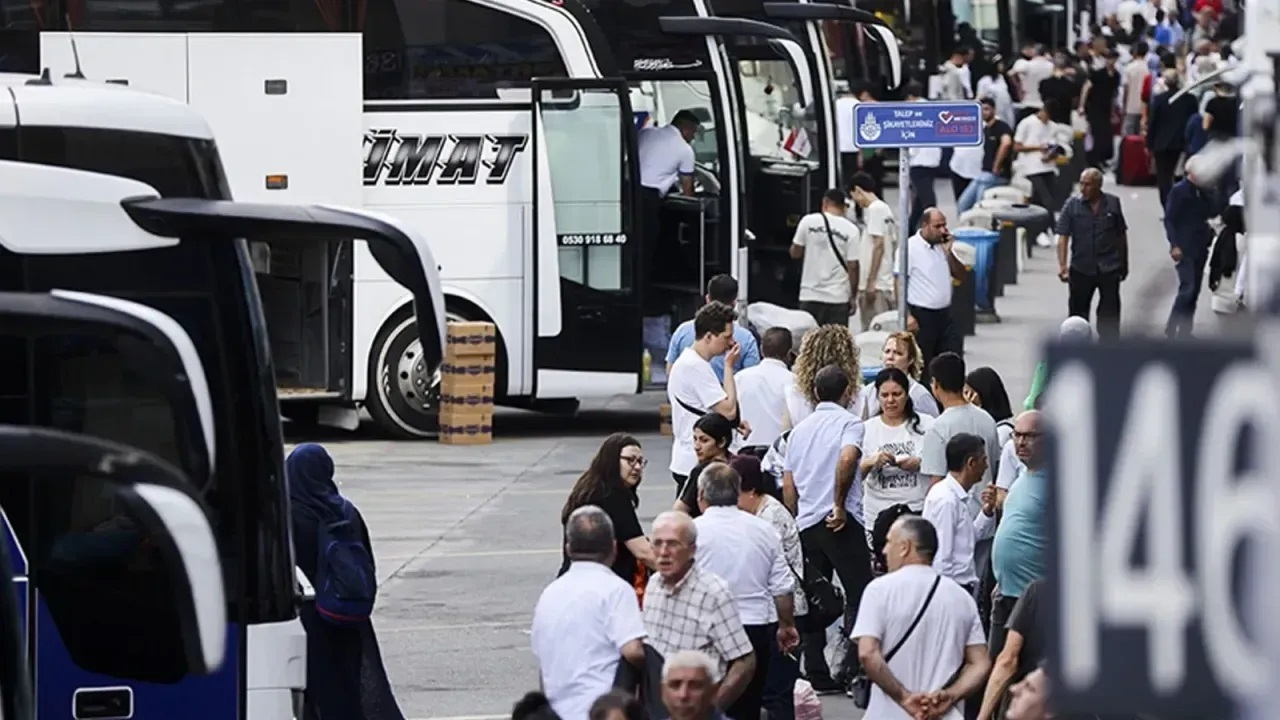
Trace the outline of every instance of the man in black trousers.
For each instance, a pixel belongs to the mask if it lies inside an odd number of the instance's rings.
[[[1154,160],[1156,180],[1161,206],[1165,206],[1170,189],[1175,181],[1175,173],[1179,159],[1185,150],[1185,129],[1189,120],[1198,110],[1197,101],[1191,93],[1185,94],[1175,100],[1171,100],[1180,88],[1176,73],[1171,73],[1166,78],[1167,90],[1151,98],[1148,109],[1146,144]]]
[[[1080,179],[1081,192],[1069,198],[1059,215],[1057,222],[1059,278],[1069,286],[1068,314],[1089,320],[1095,292],[1099,297],[1096,326],[1101,339],[1119,338],[1120,320],[1120,284],[1128,275],[1127,224],[1119,198],[1114,195],[1102,192],[1103,176],[1097,168],[1089,168],[1082,172]]]

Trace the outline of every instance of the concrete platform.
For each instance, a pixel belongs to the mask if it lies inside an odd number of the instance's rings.
[[[670,440],[658,436],[656,407],[663,398],[650,394],[588,404],[577,418],[555,418],[514,411],[501,411],[496,426],[499,439],[489,447],[450,447],[428,442],[389,442],[336,433],[319,438],[334,454],[343,491],[358,504],[370,524],[382,587],[375,617],[384,657],[408,719],[494,720],[509,716],[513,701],[538,685],[537,668],[529,649],[529,620],[540,590],[555,577],[560,561],[560,510],[568,491],[607,433],[624,430],[638,436],[650,464],[640,491],[642,520],[646,523],[669,506],[674,490],[667,468]],[[966,342],[969,368],[990,365],[1001,374],[1016,406],[1025,396],[1037,358],[1037,342],[1066,316],[1066,288],[1056,277],[1056,260],[1051,250],[1037,248],[1018,284],[1009,286],[996,305],[1004,322],[980,327]],[[1155,190],[1109,186],[1123,201],[1130,228],[1132,275],[1123,288],[1125,326],[1132,331],[1162,331],[1174,287],[1174,274],[1160,226]],[[850,720],[861,716],[846,697],[824,698],[827,720]],[[936,186],[945,211],[954,217],[954,203],[948,183]],[[1205,301],[1201,310],[1202,328],[1215,323]]]

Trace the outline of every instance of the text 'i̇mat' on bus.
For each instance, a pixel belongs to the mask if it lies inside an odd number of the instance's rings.
[[[438,268],[424,239],[407,225],[356,209],[226,201],[226,176],[210,127],[193,107],[164,96],[45,73],[43,77],[0,74],[0,335],[4,372],[0,380],[0,451],[9,425],[91,438],[110,462],[82,463],[102,474],[140,451],[171,470],[155,475],[167,492],[131,490],[154,503],[182,496],[198,505],[212,533],[203,555],[222,569],[185,581],[199,599],[217,589],[214,630],[205,601],[197,643],[185,632],[181,586],[164,556],[164,533],[140,534],[158,521],[103,480],[53,483],[37,472],[11,479],[0,472],[0,500],[11,557],[21,557],[29,582],[18,582],[38,718],[84,718],[285,720],[294,716],[305,679],[306,638],[297,616],[299,592],[291,543],[281,430],[264,305],[259,295],[260,263],[351,254],[381,268],[423,329],[421,350],[429,363],[441,362],[445,330]],[[191,648],[221,648],[218,661]],[[276,325],[273,331],[301,334],[302,328]]]
[[[902,73],[896,43],[877,18],[850,8],[787,11],[788,2],[728,4],[703,0],[317,0],[311,3],[241,3],[223,0],[172,7],[125,0],[66,0],[71,11],[33,9],[5,62],[33,71],[48,65],[57,76],[74,68],[67,14],[86,75],[187,101],[209,120],[226,168],[227,187],[199,188],[206,198],[228,191],[235,200],[334,204],[365,208],[403,221],[428,237],[440,267],[448,319],[492,321],[498,329],[497,398],[505,404],[570,409],[577,399],[638,392],[644,388],[644,350],[654,356],[675,324],[693,313],[712,274],[730,273],[740,278],[745,300],[793,301],[799,272],[785,256],[795,222],[840,175],[834,133],[826,24],[865,34],[882,54],[872,64],[894,86]],[[355,427],[362,405],[385,430],[408,438],[434,432],[439,370],[421,344],[407,294],[358,245],[333,254],[272,252],[256,265],[284,414],[292,420]],[[637,125],[667,121],[682,108],[698,114],[696,195],[646,203],[638,183]],[[129,177],[138,156],[121,151],[114,171]],[[166,197],[192,192],[184,187],[157,187]]]

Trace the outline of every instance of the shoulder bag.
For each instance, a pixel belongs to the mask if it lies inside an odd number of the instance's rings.
[[[934,596],[940,583],[941,575],[938,575],[922,605],[903,637],[883,656],[886,666],[910,637],[922,619]],[[852,683],[852,696],[856,707],[865,710],[869,703],[871,688],[871,682],[862,669]]]
[[[820,213],[823,219],[829,245],[832,251],[838,260],[841,269],[847,272],[847,262],[835,241],[827,213],[824,211]]]
[[[830,580],[819,573],[809,571],[802,576],[788,562],[788,567],[803,591],[808,607],[807,613],[796,621],[805,633],[822,632],[843,616],[845,603],[843,593]],[[806,571],[809,562],[805,558]]]

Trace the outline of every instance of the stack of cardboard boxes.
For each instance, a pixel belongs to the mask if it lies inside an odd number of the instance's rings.
[[[443,364],[439,422],[440,428],[439,441],[444,444],[461,445],[487,444],[492,442],[496,361],[496,328],[492,323],[476,322],[450,322],[448,326],[445,359]]]

